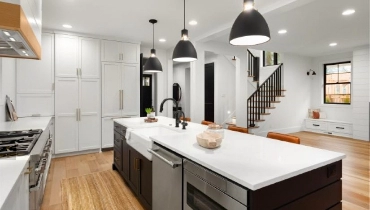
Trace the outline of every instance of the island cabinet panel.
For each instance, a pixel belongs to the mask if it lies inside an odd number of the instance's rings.
[[[336,162],[308,172],[268,186],[255,191],[250,191],[249,197],[250,203],[250,209],[254,210],[265,209],[328,209],[333,208],[337,205],[341,205],[340,203],[342,199],[342,184],[341,180],[342,174],[342,161]]]
[[[114,123],[114,160],[113,169],[118,171],[121,176],[131,189],[137,196],[140,202],[145,209],[152,209],[152,162],[146,158],[134,149],[128,145],[125,137],[126,133],[126,127],[123,126],[116,123]]]

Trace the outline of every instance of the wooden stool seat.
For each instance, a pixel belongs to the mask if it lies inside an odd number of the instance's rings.
[[[208,121],[203,120],[201,123],[201,124],[205,125],[214,124],[214,122]]]
[[[243,133],[247,133],[248,135],[248,129],[243,127],[239,127],[234,125],[230,125],[229,127],[228,125],[228,129],[234,131]]]
[[[278,140],[292,143],[299,144],[300,144],[300,138],[299,138],[295,136],[284,134],[272,132],[270,132],[267,134],[267,138],[275,139]]]

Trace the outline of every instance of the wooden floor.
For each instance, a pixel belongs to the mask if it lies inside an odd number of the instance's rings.
[[[343,210],[361,210],[370,209],[369,202],[369,152],[369,143],[357,140],[326,135],[315,134],[308,132],[301,132],[292,134],[301,137],[301,144],[324,149],[345,153],[347,156],[343,161]],[[61,186],[60,182],[62,179],[84,175],[100,171],[111,170],[113,155],[112,151],[107,152],[52,159],[51,165],[42,206],[42,210],[61,210]]]
[[[369,142],[361,141],[348,138],[344,138],[328,135],[322,135],[309,132],[301,132],[292,134],[301,138],[301,144],[314,147],[344,153],[348,156],[343,161],[343,175],[342,180],[343,186],[342,196],[343,194],[343,210],[361,210],[370,209],[369,198],[369,187],[370,183],[369,176],[369,154],[370,146]]]
[[[61,184],[61,180],[67,178],[75,177],[79,176],[93,173],[101,171],[112,170],[113,155],[113,151],[106,152],[90,154],[52,159],[52,161],[49,173],[47,182],[43,201],[41,209],[44,210],[62,210]],[[142,209],[141,205],[136,207],[136,209]],[[132,197],[131,199],[136,199],[136,197]],[[138,202],[135,202],[139,205],[140,205]]]

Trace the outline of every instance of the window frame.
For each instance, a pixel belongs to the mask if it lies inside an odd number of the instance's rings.
[[[274,52],[273,51],[274,55],[274,64],[272,65],[266,65],[266,51],[263,51],[263,65],[264,67],[269,66],[279,65],[280,63],[278,61],[278,54],[280,53]],[[272,51],[267,51],[270,52]]]
[[[352,99],[352,65],[352,61],[343,61],[339,62],[329,63],[324,64],[323,75],[324,82],[323,91],[323,104],[328,105],[351,105]],[[328,85],[332,85],[334,84],[350,84],[350,103],[327,103],[326,100],[326,86]],[[351,80],[350,82],[346,82],[328,83],[326,81],[326,67],[331,65],[335,65],[346,64],[348,63],[351,64]]]

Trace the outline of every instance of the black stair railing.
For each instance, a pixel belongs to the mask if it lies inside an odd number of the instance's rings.
[[[282,85],[283,64],[280,64],[276,70],[271,74],[269,78],[266,79],[248,99],[247,103],[247,107],[248,127],[255,127],[257,121],[261,121],[261,115],[267,114],[266,109],[272,106],[272,102],[276,101],[276,98],[283,95],[283,83]]]
[[[257,82],[257,86],[258,88],[259,76],[259,57],[254,56],[249,50],[247,50],[248,54],[248,77],[252,77],[254,82]]]

